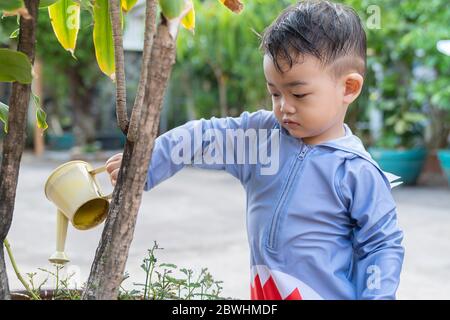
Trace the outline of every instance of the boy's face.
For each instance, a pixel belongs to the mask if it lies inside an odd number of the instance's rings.
[[[305,56],[300,62],[294,63],[289,72],[287,64],[280,61],[280,66],[284,73],[279,73],[271,57],[267,53],[264,57],[264,71],[269,92],[272,96],[273,111],[278,121],[293,137],[302,138],[305,143],[313,144],[325,141],[344,134],[343,123],[346,110],[348,105],[344,97],[346,93],[345,83],[336,79],[320,65],[318,60],[311,56]]]

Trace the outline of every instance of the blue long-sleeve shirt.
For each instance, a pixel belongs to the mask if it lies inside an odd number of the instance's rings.
[[[391,193],[392,181],[399,178],[381,170],[378,165],[365,150],[361,141],[344,125],[346,135],[340,138],[315,145],[307,145],[300,139],[293,137],[278,122],[272,112],[263,109],[253,113],[245,112],[238,117],[217,118],[193,120],[160,136],[156,140],[144,189],[149,190],[181,169],[187,164],[206,169],[224,170],[239,179],[245,190],[247,202],[246,217],[251,259],[251,299],[394,299],[399,283],[404,254],[404,249],[401,244],[404,235],[397,225],[396,205]],[[244,132],[245,144],[237,143],[239,129]]]

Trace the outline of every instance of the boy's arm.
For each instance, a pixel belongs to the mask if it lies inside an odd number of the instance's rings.
[[[236,129],[241,129],[245,130],[251,127],[256,128],[259,123],[262,111],[258,111],[252,113],[244,112],[238,117],[232,117],[204,119],[190,121],[163,134],[156,139],[153,151],[145,185],[144,190],[148,191],[156,185],[172,176],[188,164],[201,168],[227,171],[243,183],[248,179],[250,173],[249,167],[242,164],[237,164],[235,160],[228,164],[226,151],[234,152],[227,157],[236,160],[236,147],[235,143],[231,144],[234,138],[231,134]]]
[[[389,184],[384,180],[380,172],[371,164],[362,160],[359,164],[347,170],[340,182],[342,196],[346,199],[350,214],[355,226],[353,234],[354,262],[353,279],[358,299],[394,299],[399,283],[404,254],[404,249],[402,245],[403,233],[398,227],[396,207]]]

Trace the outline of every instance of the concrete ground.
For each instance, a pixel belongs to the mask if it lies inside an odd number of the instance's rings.
[[[155,240],[165,249],[157,253],[160,262],[171,263],[198,271],[203,267],[207,267],[215,279],[224,281],[222,296],[244,299],[249,299],[249,254],[245,230],[245,199],[243,189],[237,180],[223,172],[186,168],[151,191],[145,192],[126,269],[131,276],[124,284],[127,288],[133,287],[133,282],[141,283],[145,280],[144,273],[140,268],[143,259]],[[398,292],[398,299],[450,299],[450,190],[444,183],[437,187],[401,187],[395,189],[394,194],[398,207],[399,223],[405,234],[404,244],[406,252],[401,282]],[[44,184],[50,172],[56,167],[68,159],[51,157],[37,158],[25,153],[22,161],[13,223],[8,237],[22,273],[37,272],[40,280],[45,275],[38,268],[53,269],[46,259],[54,252],[55,240],[55,208],[44,196]],[[65,250],[71,259],[66,271],[76,273],[72,280],[80,284],[86,281],[101,233],[101,227],[86,231],[78,231],[70,226]],[[16,279],[8,259],[7,264],[11,289],[22,289],[20,282]],[[106,192],[111,191],[108,178],[99,176]],[[103,163],[93,162],[95,166]]]

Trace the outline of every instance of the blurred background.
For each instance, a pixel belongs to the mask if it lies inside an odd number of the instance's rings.
[[[366,29],[368,40],[367,72],[363,92],[356,102],[350,106],[346,122],[361,139],[383,169],[401,176],[405,184],[393,190],[399,212],[399,222],[405,233],[406,259],[398,298],[411,299],[450,299],[450,188],[450,12],[447,0],[414,1],[366,0],[346,0],[358,13]],[[42,100],[49,127],[43,134],[36,129],[34,105],[30,105],[30,111],[26,150],[22,164],[14,219],[10,234],[10,242],[17,247],[17,260],[24,270],[32,270],[46,263],[46,253],[53,253],[54,216],[52,207],[44,197],[43,186],[49,173],[62,162],[74,159],[84,159],[100,165],[111,155],[122,150],[125,140],[116,123],[114,84],[98,70],[92,39],[92,18],[88,11],[82,11],[81,27],[77,43],[76,60],[60,46],[53,33],[46,10],[41,10],[38,23],[37,54],[33,90]],[[177,45],[177,59],[165,97],[159,135],[192,119],[231,116],[237,116],[245,110],[271,109],[271,101],[266,89],[258,37],[283,8],[296,1],[278,0],[260,0],[244,1],[245,8],[238,17],[215,1],[195,0],[196,22],[195,35],[182,28]],[[249,298],[248,250],[245,237],[245,203],[243,191],[231,177],[215,172],[200,172],[190,168],[144,196],[141,219],[131,251],[129,262],[131,274],[138,273],[140,259],[156,239],[166,250],[164,257],[171,261],[195,267],[209,266],[216,277],[224,281],[224,293],[237,298]],[[132,106],[139,77],[143,41],[144,15],[143,0],[139,2],[125,18],[124,41],[128,107]],[[100,234],[98,229],[80,234],[70,233],[68,242],[74,261],[86,278]],[[16,17],[4,17],[0,25],[0,47],[16,48],[17,39],[13,37],[17,26]],[[0,101],[7,103],[11,89],[9,84],[0,82]],[[29,249],[33,239],[41,239],[40,251]],[[5,132],[0,121],[0,151]],[[10,273],[13,288],[21,286]]]

